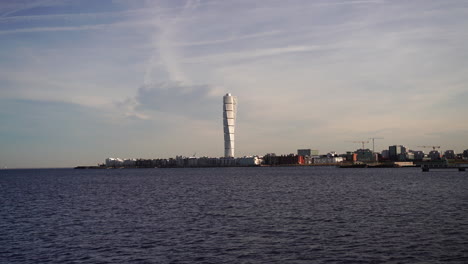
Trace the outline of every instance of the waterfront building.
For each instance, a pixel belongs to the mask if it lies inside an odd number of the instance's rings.
[[[303,165],[304,163],[304,157],[302,156],[291,154],[287,155],[276,156],[277,160],[276,166],[277,165]]]
[[[468,149],[467,149],[463,151],[463,156],[462,154],[463,158],[464,159],[468,159]]]
[[[237,97],[233,96],[228,92],[223,98],[223,114],[224,136],[224,157],[231,158],[235,156],[235,127],[237,108]]]
[[[441,158],[441,154],[440,152],[436,150],[431,150],[433,151],[430,151],[428,155],[431,160],[440,160]]]
[[[198,162],[198,158],[194,157],[189,157],[187,158],[186,159],[186,166],[191,167],[195,167],[199,166]]]
[[[351,161],[353,162],[357,161],[357,154],[351,151],[347,151],[345,155],[344,155],[347,161]]]
[[[446,150],[444,153],[444,157],[447,159],[454,159],[456,158],[456,154],[455,154],[454,150]]]
[[[298,149],[297,151],[297,155],[302,156],[310,156],[308,157],[313,156],[318,156],[319,154],[319,150],[305,149]]]
[[[277,155],[274,153],[268,153],[263,156],[263,160],[264,164],[270,165],[274,165],[276,163],[277,157],[276,159]]]
[[[414,152],[410,150],[409,152],[408,150],[408,152],[404,154],[403,158],[405,159],[403,160],[415,160],[415,156]]]
[[[373,152],[369,149],[359,149],[356,151],[357,157],[357,161],[367,162],[371,162],[375,161],[375,157]]]
[[[217,167],[220,162],[218,158],[202,157],[201,156],[198,160],[197,165],[201,167]]]
[[[401,160],[402,156],[403,158],[405,153],[406,153],[406,149],[404,146],[400,145],[392,145],[394,146],[389,146],[389,159],[393,161],[396,161]],[[403,157],[402,155],[403,153]]]
[[[304,164],[308,165],[313,164],[314,157],[310,156],[304,156]]]
[[[344,159],[343,157],[335,156],[323,156],[325,157],[321,157],[315,158],[313,160],[313,164],[334,164],[341,163],[345,160]]]
[[[245,157],[236,158],[236,162],[238,166],[257,166],[261,165],[262,161],[258,156],[243,156]]]
[[[311,149],[298,149],[297,151],[297,155],[304,156],[309,156],[310,158],[311,154]]]
[[[135,167],[136,165],[136,159],[125,159],[124,161],[123,159],[123,164],[121,164],[125,167]]]
[[[106,166],[109,167],[121,167],[123,166],[123,162],[124,162],[122,159],[118,158],[107,158],[105,161]]]
[[[282,155],[278,156],[273,153],[270,153],[263,156],[263,160],[264,164],[269,165],[301,165],[305,164],[305,161],[304,156],[294,155],[296,154]]]
[[[384,159],[389,159],[389,150],[382,150],[381,155],[383,160]]]
[[[219,161],[220,166],[224,166],[229,167],[236,166],[236,160],[234,158],[228,157],[223,157],[225,158],[221,158],[219,159],[220,163]]]
[[[412,152],[414,155],[414,160],[417,161],[422,161],[424,159],[425,155],[426,154],[422,151],[412,151]]]

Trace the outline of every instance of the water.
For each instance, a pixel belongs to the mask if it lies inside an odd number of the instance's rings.
[[[468,263],[468,172],[422,172],[418,169],[343,169],[323,167],[294,168],[244,168],[77,170],[65,169],[45,170],[0,170],[0,263],[325,263]]]

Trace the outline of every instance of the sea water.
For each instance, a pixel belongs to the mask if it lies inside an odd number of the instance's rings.
[[[253,168],[140,169],[79,170],[59,169],[0,170],[0,263],[468,263],[468,172],[448,171],[421,172],[421,168],[379,169],[342,169],[331,167],[261,167]]]

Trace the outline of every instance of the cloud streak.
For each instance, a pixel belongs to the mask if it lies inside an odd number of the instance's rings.
[[[79,31],[98,30],[102,30],[112,28],[120,28],[140,26],[147,26],[151,25],[151,22],[146,20],[139,21],[129,21],[123,22],[109,23],[89,25],[71,26],[49,27],[40,27],[20,28],[9,30],[0,30],[0,35],[12,34],[21,33],[32,33],[49,32],[53,32],[64,31],[62,32],[71,31]]]
[[[233,42],[241,40],[247,40],[251,39],[267,37],[277,35],[281,33],[281,31],[277,30],[272,30],[274,31],[261,32],[253,34],[249,34],[237,36],[232,36],[228,38],[222,39],[218,39],[203,41],[194,42],[182,43],[175,43],[176,46],[196,46],[213,45],[226,43]]]
[[[299,53],[317,51],[325,49],[325,47],[315,46],[288,46],[282,47],[263,49],[250,50],[239,52],[229,52],[221,54],[217,54],[200,57],[188,58],[184,60],[184,63],[191,63],[195,64],[202,63],[217,63],[233,61],[242,60],[248,60],[265,57],[278,56],[295,53]]]
[[[5,13],[0,14],[0,18],[8,17],[9,15],[14,14],[18,12],[27,10],[38,7],[48,7],[55,6],[64,5],[63,1],[53,0],[41,0],[43,1],[23,2],[19,1],[11,5],[2,6],[8,10],[9,11],[3,12]]]

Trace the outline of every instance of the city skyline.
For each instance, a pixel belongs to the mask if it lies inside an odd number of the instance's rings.
[[[466,120],[468,89],[468,1],[387,1],[383,0],[335,1],[140,1],[81,1],[55,0],[33,1],[20,0],[0,3],[0,161],[0,167],[72,167],[78,164],[97,164],[104,157],[130,157],[141,158],[187,156],[193,155],[223,157],[223,136],[220,98],[228,92],[237,96],[242,103],[237,114],[236,131],[236,156],[261,155],[268,153],[291,153],[302,148],[318,149],[322,153],[332,151],[343,153],[361,148],[360,144],[349,142],[376,138],[375,149],[380,151],[391,145],[404,145],[409,149],[430,151],[416,146],[436,146],[459,153],[468,148],[468,124]]]

